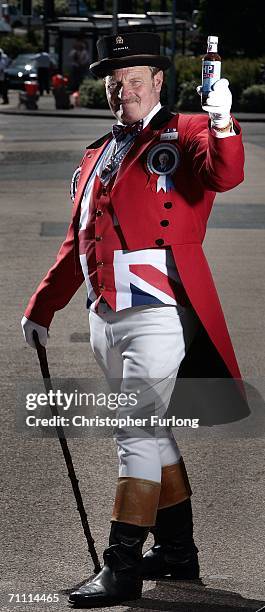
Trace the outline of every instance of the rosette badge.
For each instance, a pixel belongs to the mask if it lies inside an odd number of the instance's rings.
[[[158,175],[157,182],[157,187],[156,191],[158,192],[162,189],[165,193],[175,189],[174,182],[173,184],[172,176],[179,165],[180,161],[180,154],[178,148],[172,144],[162,143],[152,147],[148,153],[147,158],[147,168],[150,173]]]

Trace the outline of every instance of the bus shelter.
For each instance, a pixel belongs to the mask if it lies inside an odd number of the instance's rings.
[[[71,52],[77,42],[80,41],[84,44],[88,53],[89,59],[88,65],[97,60],[96,43],[99,37],[112,34],[113,22],[113,15],[90,14],[86,17],[60,17],[56,21],[45,24],[45,36],[48,43],[48,48],[50,52],[54,52],[58,54],[59,71],[66,74],[70,71],[71,58]],[[119,34],[134,30],[155,32],[161,35],[161,53],[171,56],[172,13],[149,12],[144,14],[118,14],[118,24]],[[176,18],[175,23],[176,38],[178,42],[177,46],[182,54],[185,54],[187,21]]]

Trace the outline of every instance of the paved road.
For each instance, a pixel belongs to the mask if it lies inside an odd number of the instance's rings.
[[[2,545],[1,571],[2,611],[67,610],[66,592],[91,574],[93,567],[87,560],[86,548],[56,439],[38,439],[18,433],[15,426],[17,395],[23,380],[38,379],[39,372],[35,353],[23,343],[19,327],[20,316],[36,284],[52,262],[62,238],[63,227],[55,224],[66,223],[70,214],[69,181],[86,145],[109,129],[109,120],[98,120],[5,116],[0,114],[1,245],[0,279],[3,308],[1,322],[2,351],[1,356],[1,423],[2,511],[0,516]],[[264,421],[259,417],[228,432],[205,431],[199,436],[182,436],[181,445],[192,483],[196,540],[200,553],[202,581],[197,583],[146,582],[143,600],[132,606],[120,606],[117,610],[170,610],[190,612],[257,610],[264,606],[264,468],[262,458],[264,451]],[[265,124],[243,124],[246,149],[246,182],[231,192],[218,195],[213,220],[208,231],[205,247],[218,287],[243,374],[250,385],[261,388],[264,362],[264,210]],[[71,447],[94,536],[100,554],[106,544],[109,520],[116,479],[116,455],[111,439],[70,439]],[[87,318],[84,306],[85,292],[82,287],[65,310],[56,314],[49,342],[50,370],[59,377],[77,377],[98,376],[99,372],[87,343]],[[59,593],[59,603],[23,603],[22,593]],[[20,603],[9,603],[8,593],[20,593]]]

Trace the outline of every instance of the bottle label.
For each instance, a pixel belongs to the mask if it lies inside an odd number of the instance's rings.
[[[202,64],[202,91],[204,94],[209,93],[212,89],[212,87],[216,81],[218,81],[221,77],[221,61],[213,61],[205,60]]]
[[[212,52],[217,53],[217,43],[213,42],[215,43],[209,42],[207,48],[207,53]]]

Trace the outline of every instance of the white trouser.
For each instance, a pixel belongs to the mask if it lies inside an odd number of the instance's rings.
[[[169,306],[145,305],[114,312],[104,303],[100,303],[96,314],[91,308],[89,314],[91,348],[98,363],[104,372],[111,388],[127,394],[135,390],[135,380],[140,391],[141,403],[137,407],[137,417],[151,415],[150,409],[154,402],[156,407],[155,414],[162,416],[166,413],[174,387],[176,378],[180,364],[198,329],[198,320],[192,308]],[[179,462],[180,452],[170,429],[161,437],[132,437],[119,432],[115,437],[119,460],[119,477],[141,478],[157,482],[161,482],[161,467]],[[122,417],[122,408],[119,408],[119,417]]]

